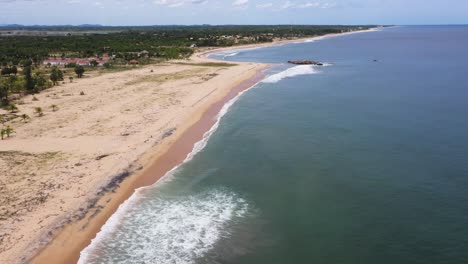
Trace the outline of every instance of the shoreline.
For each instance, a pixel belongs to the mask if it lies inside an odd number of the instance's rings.
[[[237,96],[242,92],[252,87],[262,79],[264,78],[263,71],[267,69],[270,65],[263,65],[250,74],[247,78],[243,79],[229,86],[226,93],[223,96],[213,99],[209,106],[201,109],[191,117],[189,121],[185,126],[178,128],[176,133],[164,143],[163,149],[154,151],[150,151],[141,158],[141,163],[145,164],[143,170],[136,172],[123,182],[115,192],[104,195],[100,200],[102,201],[111,199],[109,202],[103,205],[103,209],[91,219],[87,219],[66,225],[51,242],[29,260],[32,263],[76,263],[80,256],[81,251],[88,246],[107,221],[117,210],[123,203],[127,200],[140,188],[155,184],[173,169],[183,163],[189,153],[193,150],[194,144],[202,140],[205,133],[210,130],[216,122],[216,116],[225,104]],[[69,237],[73,236],[73,240],[70,244]]]
[[[240,93],[250,88],[264,78],[263,71],[272,65],[263,65],[250,76],[230,85],[223,95],[211,100],[208,106],[202,108],[193,115],[188,123],[178,128],[174,135],[162,142],[162,149],[150,150],[137,159],[144,165],[142,170],[138,168],[131,172],[130,176],[118,185],[118,189],[100,197],[98,204],[102,209],[95,215],[88,217],[90,213],[86,214],[86,218],[63,226],[56,236],[39,251],[28,260],[32,263],[76,263],[80,256],[81,251],[88,246],[107,221],[127,199],[131,197],[138,188],[155,184],[175,167],[183,163],[188,154],[193,150],[194,144],[202,140],[204,135],[216,122],[215,118],[224,105]],[[200,51],[192,56],[205,61],[213,61],[220,62],[225,60],[215,60],[207,57],[211,54],[218,52],[275,46],[321,39],[331,37],[377,30],[377,28],[365,30],[290,40],[276,41],[270,43],[246,45]],[[73,241],[68,240],[73,236]]]
[[[209,59],[209,55],[226,51],[232,51],[239,50],[239,51],[251,49],[263,48],[280,46],[290,44],[297,44],[306,42],[310,41],[314,41],[333,37],[349,35],[353,34],[371,32],[380,30],[383,27],[375,27],[367,29],[354,31],[341,33],[335,33],[318,36],[307,37],[294,39],[278,40],[273,40],[273,42],[257,44],[251,44],[235,46],[228,47],[214,48],[207,48],[194,55],[200,58]],[[226,61],[224,60],[218,60],[221,61]]]

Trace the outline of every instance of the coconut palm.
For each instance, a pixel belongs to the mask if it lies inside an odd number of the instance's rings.
[[[39,117],[42,116],[43,116],[43,109],[40,107],[35,107],[35,112]]]
[[[13,113],[17,112],[18,108],[13,104],[12,104],[7,108],[9,109],[11,113]]]
[[[5,132],[5,135],[6,133],[7,137],[10,137],[11,134],[15,132],[14,131],[10,126],[7,126],[5,130],[4,128]]]
[[[30,117],[26,114],[22,114],[21,117],[24,123],[25,122],[27,122],[25,121],[30,119]]]

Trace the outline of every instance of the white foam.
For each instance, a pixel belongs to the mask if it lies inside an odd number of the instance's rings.
[[[118,210],[109,218],[100,231],[87,247],[80,253],[80,258],[78,264],[93,263],[92,260],[101,246],[111,240],[112,234],[121,226],[123,221],[129,215],[138,204],[138,201],[144,197],[144,192],[162,184],[170,182],[173,178],[175,172],[185,163],[189,161],[206,146],[210,138],[217,129],[222,118],[228,111],[231,106],[249,89],[246,89],[233,98],[225,104],[217,115],[215,124],[206,132],[201,140],[194,144],[194,148],[187,156],[183,162],[169,171],[157,182],[154,185],[140,188],[136,190],[132,196],[119,206]],[[242,215],[242,211],[237,211],[236,215],[240,217]],[[255,83],[252,87],[256,86],[259,83]],[[187,263],[185,262],[174,262],[177,263]]]
[[[99,232],[97,239],[101,239],[101,244],[93,241],[93,245],[82,251],[78,264],[91,263],[175,263],[186,264],[193,263],[211,250],[220,239],[229,236],[229,223],[237,218],[243,218],[249,209],[248,203],[242,198],[233,193],[226,190],[214,190],[212,191],[191,196],[184,196],[176,198],[152,197],[134,207],[119,221],[121,225],[119,229],[110,233]],[[102,240],[103,235],[108,239]]]
[[[227,58],[225,57],[230,57],[238,55],[240,52],[232,52],[234,53],[230,53],[223,55],[223,59]]]
[[[311,65],[301,65],[293,67],[287,69],[283,71],[272,75],[266,78],[261,82],[265,83],[276,83],[286,78],[302,75],[315,74],[320,73]]]
[[[310,43],[314,42],[317,40],[314,38],[310,39],[308,39],[294,42],[288,43],[285,44],[295,44]],[[281,45],[286,45],[284,44],[283,44]]]
[[[190,152],[182,163],[175,167],[165,175],[157,182],[154,184],[160,184],[168,182],[172,180],[175,172],[180,166],[189,161],[193,159],[193,157],[205,148],[210,138],[215,132],[218,129],[220,122],[225,114],[229,111],[230,107],[249,89],[246,89],[233,98],[223,105],[223,106],[215,118],[216,119],[215,123],[208,131],[204,133],[203,137],[201,140],[194,144],[194,147],[191,152]],[[252,87],[257,85],[255,83]]]
[[[250,51],[262,48],[267,48],[265,47],[253,47],[249,48],[236,48],[232,50],[217,52],[208,54],[208,58],[210,58],[212,56],[224,56],[221,58],[225,59],[226,57],[230,57],[235,56],[241,53],[241,52]]]

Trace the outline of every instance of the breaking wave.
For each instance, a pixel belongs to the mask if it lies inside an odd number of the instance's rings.
[[[320,73],[320,72],[316,70],[314,66],[310,65],[300,65],[298,66],[292,67],[287,69],[283,71],[272,75],[266,78],[261,82],[266,83],[276,83],[286,78],[302,75],[315,74]]]
[[[228,235],[224,229],[230,218],[243,216],[249,207],[246,201],[229,192],[216,191],[189,197],[184,200],[165,200],[160,198],[149,202],[150,206],[155,208],[142,208],[148,201],[140,202],[150,190],[171,181],[176,171],[184,164],[189,161],[206,146],[211,136],[216,131],[223,116],[228,112],[230,108],[248,89],[246,89],[230,100],[225,104],[217,115],[215,124],[206,132],[201,140],[195,144],[193,149],[182,163],[170,170],[154,185],[137,189],[133,195],[123,203],[108,220],[88,247],[81,252],[78,264],[97,263],[133,263],[138,260],[143,263],[193,263],[194,257],[198,258],[213,247],[215,243],[220,237]],[[125,254],[119,254],[115,256],[111,254],[105,254],[106,249],[124,250]],[[132,225],[125,224],[131,217],[137,222],[135,230],[128,230]],[[172,241],[155,241],[150,239],[169,239],[173,237]],[[148,243],[140,245],[139,235]],[[190,225],[191,231],[184,230],[184,224]],[[147,231],[151,236],[144,236]]]
[[[216,243],[221,239],[230,236],[230,225],[246,215],[249,209],[249,204],[241,197],[232,192],[225,190],[214,190],[189,196],[175,197],[149,197],[142,202],[135,205],[120,217],[112,216],[107,227],[100,232],[97,237],[89,247],[82,251],[78,264],[111,263],[176,263],[185,264],[195,263],[197,259],[203,258],[206,253],[214,248]],[[119,229],[114,228],[118,223]]]
[[[223,55],[223,59],[227,58],[225,57],[230,57],[235,56],[239,54],[239,52],[232,52],[234,53],[230,53]]]

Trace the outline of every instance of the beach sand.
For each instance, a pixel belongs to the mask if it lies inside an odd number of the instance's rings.
[[[74,263],[82,247],[86,246],[118,205],[131,195],[135,188],[154,183],[167,171],[182,161],[193,146],[212,125],[213,117],[226,98],[252,85],[266,65],[251,63],[237,63],[233,66],[197,66],[213,60],[195,57],[191,60],[139,67],[132,70],[105,74],[76,80],[44,91],[37,95],[24,97],[18,107],[21,113],[27,113],[32,119],[25,123],[19,118],[8,123],[17,131],[14,136],[0,142],[0,263],[24,263],[40,252],[34,263]],[[44,116],[39,116],[34,113],[34,107],[43,107]],[[50,105],[57,105],[57,110],[53,111]],[[41,250],[53,240],[45,250]]]
[[[21,99],[25,103],[18,105],[20,111],[29,115],[32,119],[27,123],[17,120],[10,123],[17,133],[0,144],[0,263],[77,263],[80,251],[87,245],[117,208],[139,187],[151,185],[184,160],[193,147],[214,124],[216,115],[225,103],[242,91],[252,86],[263,77],[262,73],[269,65],[254,63],[237,63],[233,66],[218,65],[209,67],[200,65],[209,62],[218,62],[206,58],[209,53],[230,50],[284,44],[312,39],[306,38],[256,45],[216,49],[203,49],[188,61],[177,61],[136,68],[132,70],[105,74],[81,79],[46,90],[35,96],[37,101],[31,95]],[[44,115],[40,117],[34,113],[34,107],[43,107]],[[53,111],[50,105],[56,105],[59,110]]]

